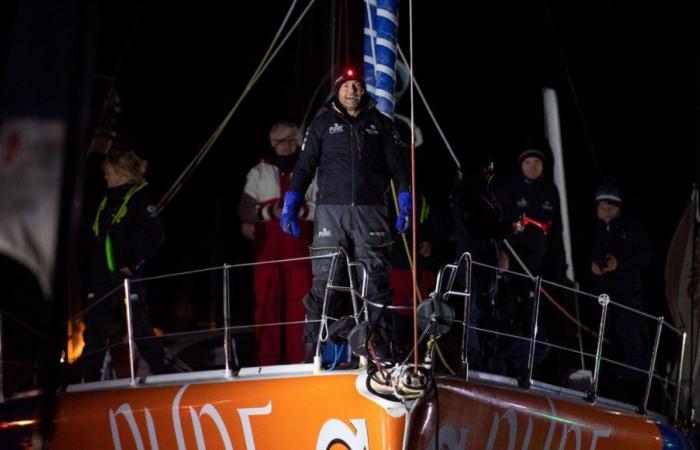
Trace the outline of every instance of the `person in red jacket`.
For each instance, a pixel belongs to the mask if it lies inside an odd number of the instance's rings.
[[[300,239],[294,239],[281,231],[279,221],[282,208],[282,193],[288,189],[291,171],[296,161],[301,137],[299,128],[292,122],[282,121],[274,124],[269,133],[270,150],[260,162],[249,171],[239,207],[239,214],[242,224],[242,234],[255,242],[255,262],[303,257],[308,256],[308,247],[312,239],[316,186],[313,182],[305,194],[306,201],[299,213],[301,233]],[[305,311],[302,299],[311,286],[311,263],[307,260],[293,262],[261,265],[255,266],[253,287],[256,299],[255,318],[259,365],[304,362],[304,351],[301,338]],[[293,325],[263,326],[282,322],[300,322]]]

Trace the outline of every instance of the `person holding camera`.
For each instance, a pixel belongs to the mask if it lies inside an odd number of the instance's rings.
[[[638,310],[644,310],[644,300],[642,280],[642,271],[651,263],[652,253],[647,234],[639,223],[622,214],[620,193],[612,179],[604,179],[596,191],[595,197],[597,220],[593,236],[591,268],[593,290],[597,294],[608,294],[613,302]],[[617,305],[611,305],[608,309],[608,325],[613,328],[613,333],[607,333],[616,348],[617,358],[624,364],[644,370],[648,369],[650,341],[648,325],[644,317]],[[643,380],[636,371],[620,371],[616,376],[618,386],[625,386],[632,395]],[[625,384],[618,384],[624,380]]]

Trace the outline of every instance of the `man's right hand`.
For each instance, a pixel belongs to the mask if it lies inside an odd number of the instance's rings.
[[[284,232],[294,237],[298,237],[300,234],[300,228],[298,222],[298,215],[303,199],[302,194],[296,191],[286,191],[284,198],[284,204],[280,219],[280,226],[283,231]]]

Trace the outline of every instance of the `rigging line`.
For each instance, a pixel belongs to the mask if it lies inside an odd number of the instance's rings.
[[[598,338],[598,334],[576,319],[549,294],[544,288],[540,286],[540,291],[550,303],[566,317],[570,321],[593,336]],[[535,277],[509,243],[507,239],[503,239],[503,241],[510,253],[514,256],[516,260],[530,278],[534,279]],[[609,342],[607,338],[603,337],[604,342]]]
[[[315,1],[311,0],[307,6],[302,12],[290,29],[276,48],[272,51],[274,47],[294,8],[297,0],[294,0],[280,28],[274,38],[265,55],[248,83],[241,96],[223,121],[217,129],[210,139],[210,148],[222,132],[239,106],[263,73],[281,49],[298,26],[301,21]],[[197,155],[196,162],[198,165],[204,158],[209,149],[205,152]]]
[[[413,343],[417,348],[418,342],[418,326],[416,290],[417,280],[417,264],[416,253],[417,249],[416,212],[416,195],[417,197],[416,184],[415,149],[415,128],[414,113],[413,52],[414,48],[413,43],[413,1],[409,0],[409,48],[410,64],[408,64],[410,85],[410,118],[411,140],[410,148],[411,166],[411,190],[413,191],[411,196],[412,208],[412,215],[411,219],[412,223],[412,257],[413,263],[411,267],[413,284],[412,288],[413,292],[412,300],[413,308]],[[416,351],[414,355],[414,365],[415,369],[414,374],[418,374],[418,355]]]
[[[690,354],[689,381],[688,388],[689,390],[687,410],[694,414],[694,381],[696,374],[696,363],[695,359],[696,333],[697,335],[695,313],[696,309],[697,283],[697,253],[697,245],[698,231],[700,226],[699,219],[700,206],[699,202],[698,181],[697,178],[693,184],[693,192],[691,197],[695,207],[693,215],[691,253],[692,257],[690,271],[691,276],[690,291],[690,345]],[[678,364],[682,367],[683,360]]]
[[[290,29],[273,52],[260,70],[256,75],[250,86],[250,88],[246,90],[246,94],[252,88],[254,83],[256,83],[262,74],[267,68],[272,61],[282,48],[291,35],[296,29],[299,25],[307,13],[310,8],[315,2],[315,0],[311,0],[308,4],[291,27]]]
[[[336,11],[337,1],[333,0],[330,3],[330,16],[329,35],[330,39],[329,54],[329,68],[328,73],[334,73],[335,71],[336,47],[339,41],[338,36],[338,30],[341,26],[337,23],[339,22]],[[317,88],[312,99],[313,100],[319,89]],[[307,114],[304,114],[304,119],[306,118]],[[302,127],[306,122],[302,122]]]
[[[204,158],[220,135],[230,119],[254,84],[260,72],[264,70],[263,66],[266,60],[270,57],[270,53],[278,40],[298,0],[293,0],[291,7],[287,12],[282,22],[265,53],[240,97],[221,123],[210,137],[202,148],[177,179],[173,185],[159,202],[157,206],[157,213],[160,213],[164,207],[174,196],[178,192],[182,185],[191,175],[199,164]]]
[[[302,117],[302,121],[300,123],[300,127],[305,127],[312,108],[318,95],[325,84],[327,79],[330,77],[330,72],[327,72],[322,78],[315,89],[313,93]]]
[[[345,64],[346,66],[350,64],[350,32],[349,34],[350,27],[350,23],[349,0],[344,0],[343,6],[344,8],[344,28],[345,32],[344,34],[345,56]]]
[[[121,289],[123,285],[119,284],[117,286],[107,293],[98,299],[92,301],[92,303],[82,310],[68,318],[67,323],[75,321],[79,319],[87,314],[87,312],[106,299]]]
[[[595,149],[590,131],[582,109],[580,101],[569,70],[566,56],[563,47],[559,42],[557,28],[555,23],[554,16],[545,2],[544,9],[545,15],[549,23],[553,38],[551,40],[554,44],[560,59],[564,72],[568,86],[573,98],[575,107],[580,121],[587,144],[592,156],[593,162],[599,176],[602,174],[601,166],[598,159],[597,153]]]
[[[400,234],[402,241],[404,249],[411,271],[413,271],[413,260],[412,253],[409,249],[408,242],[405,234]],[[399,213],[399,207],[398,207],[396,191],[395,186],[393,178],[390,182],[393,203],[397,217]],[[422,301],[422,294],[418,285],[417,280],[413,280],[414,286],[415,287],[414,296],[416,296],[417,301]]]
[[[221,123],[210,137],[202,148],[188,165],[161,199],[156,206],[156,214],[160,214],[164,208],[181,188],[183,183],[187,181],[197,167],[208,153],[213,145],[221,134],[233,115],[271,61],[276,55],[291,34],[297,26],[315,0],[311,0],[298,19],[274,51],[273,50],[295,7],[298,0],[293,0],[292,4],[286,14],[272,41],[268,47],[256,70],[247,84],[243,92]]]
[[[42,333],[29,325],[28,324],[12,314],[0,309],[0,317],[4,315],[26,328],[38,336],[43,337],[47,337],[46,334]]]
[[[409,68],[410,73],[410,77],[414,85],[416,91],[420,97],[433,123],[441,137],[448,151],[452,157],[458,169],[461,169],[461,165],[453,150],[428,103],[418,82]],[[408,67],[409,65],[399,45],[397,45],[398,52],[404,64]]]

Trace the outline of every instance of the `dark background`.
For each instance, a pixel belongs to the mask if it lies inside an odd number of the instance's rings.
[[[698,41],[695,12],[691,9],[628,7],[619,4],[571,3],[564,8],[557,5],[485,6],[464,5],[461,13],[418,0],[414,11],[415,75],[453,148],[459,153],[489,151],[497,157],[497,172],[502,176],[517,171],[515,157],[528,138],[543,136],[541,87],[554,87],[559,95],[565,165],[576,271],[583,283],[588,267],[588,236],[594,214],[592,196],[601,175],[615,175],[623,195],[625,212],[639,217],[649,231],[656,254],[653,267],[649,270],[651,310],[659,312],[664,309],[663,269],[667,247],[690,193],[697,163],[699,66],[693,43]],[[102,9],[100,67],[105,75],[114,74],[123,101],[125,129],[151,163],[153,193],[164,192],[232,107],[265,51],[289,6],[286,1],[232,8],[219,6],[159,8],[156,4]],[[270,125],[281,117],[301,121],[306,109],[320,106],[321,95],[310,106],[310,97],[330,68],[332,2],[318,2],[245,99],[211,153],[162,216],[171,237],[159,260],[165,270],[177,259],[184,269],[250,259],[249,249],[239,237],[235,211],[247,170],[257,161]],[[418,152],[418,174],[436,201],[445,196],[454,166],[421,102],[416,95],[416,120],[425,135],[425,144]],[[338,41],[340,61],[358,62],[361,51],[362,2],[340,2],[335,5],[336,14],[348,7],[350,32]],[[402,2],[400,46],[408,54],[408,2]],[[398,111],[409,115],[408,94],[397,105]],[[344,26],[342,14],[335,26]]]
[[[558,91],[576,274],[584,286],[588,269],[589,234],[594,216],[592,197],[601,175],[616,175],[622,194],[624,212],[638,217],[648,229],[656,255],[648,274],[648,312],[667,315],[663,281],[666,250],[689,196],[698,165],[699,17],[691,5],[631,6],[618,2],[530,2],[520,6],[414,1],[414,73],[452,147],[460,154],[489,151],[496,156],[499,177],[516,171],[516,157],[526,139],[544,135],[540,89],[546,86]],[[157,201],[196,154],[236,102],[276,32],[289,6],[289,1],[182,4],[126,1],[98,3],[94,38],[97,54],[91,117],[96,122],[108,84],[112,79],[123,102],[119,138],[135,146],[150,163],[151,192]],[[152,273],[172,272],[252,260],[251,246],[240,237],[236,211],[246,174],[267,144],[267,129],[279,118],[301,122],[307,110],[315,111],[328,91],[332,41],[340,63],[361,61],[363,3],[357,1],[318,1],[245,99],[208,156],[161,215],[169,239],[151,266]],[[152,299],[154,322],[169,332],[202,327],[219,318],[220,278],[200,276],[172,287],[155,287]],[[417,95],[416,118],[426,142],[417,152],[417,172],[434,202],[444,201],[455,167]],[[253,317],[248,272],[240,271],[233,274],[235,323],[250,323]],[[89,160],[80,176],[85,177],[84,224],[91,220],[103,188],[95,163]],[[400,18],[400,46],[408,54],[408,1],[402,2]],[[12,5],[3,18],[3,38],[12,37]],[[22,273],[22,269],[3,259],[6,274]],[[409,115],[408,94],[398,104],[397,111]],[[332,16],[342,39],[331,39]],[[322,94],[310,100],[320,84]]]

